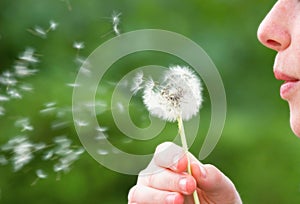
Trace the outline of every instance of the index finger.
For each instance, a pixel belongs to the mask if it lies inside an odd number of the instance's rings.
[[[171,142],[165,142],[157,146],[153,159],[155,164],[163,168],[167,168],[172,170],[176,172],[182,172],[186,171],[188,161],[187,160],[186,155],[182,147],[180,147],[177,145]]]

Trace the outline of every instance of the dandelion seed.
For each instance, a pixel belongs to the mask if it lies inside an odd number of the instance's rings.
[[[53,150],[49,150],[51,151],[47,151],[43,156],[42,159],[45,160],[50,160],[54,154]]]
[[[78,50],[80,50],[84,48],[85,47],[84,42],[74,42],[73,45],[74,48]]]
[[[11,98],[16,99],[21,99],[22,97],[22,95],[15,89],[9,89],[8,88],[7,93]]]
[[[118,27],[119,27],[120,21],[120,17],[121,13],[118,13],[114,11],[112,15],[112,20],[113,30],[116,35],[120,35],[120,31]]]
[[[30,125],[30,123],[29,118],[22,118],[20,119],[15,122],[15,126],[18,127],[22,128],[21,131],[21,132],[26,131],[31,131],[33,130],[33,126]]]
[[[33,75],[37,72],[39,71],[36,69],[30,69],[23,63],[17,63],[14,67],[16,76],[19,77],[25,77]]]
[[[39,26],[36,26],[32,29],[28,29],[28,33],[29,32],[34,35],[43,39],[46,39],[47,37],[47,33],[44,29]]]
[[[96,130],[100,132],[104,132],[108,130],[108,127],[102,127],[98,126],[97,128],[96,126]]]
[[[33,86],[30,84],[21,84],[19,87],[20,89],[24,91],[29,92],[33,91]]]
[[[34,49],[32,48],[26,48],[24,52],[25,53],[21,53],[23,54],[19,56],[19,59],[22,60],[26,61],[30,63],[37,63],[39,60],[35,57],[34,56]]]
[[[84,121],[76,120],[75,119],[75,123],[80,127],[85,127],[89,125],[89,123]]]
[[[10,100],[9,97],[8,97],[4,95],[0,95],[0,102],[10,101],[8,100]]]
[[[62,129],[68,127],[68,126],[70,122],[66,121],[53,121],[51,125],[51,128],[54,130]]]
[[[41,169],[37,169],[39,170],[36,170],[36,174],[38,178],[43,179],[47,178],[48,175]]]
[[[67,83],[66,85],[73,88],[78,87],[80,87],[80,84],[72,83]]]
[[[130,91],[133,92],[134,95],[140,90],[144,87],[142,85],[144,81],[143,78],[143,72],[138,72],[133,79],[133,85],[131,87]]]
[[[97,152],[99,155],[107,155],[110,153],[106,150],[102,149],[98,149]]]
[[[7,78],[9,78],[13,77],[13,73],[9,71],[5,71],[5,73],[4,71],[2,75]]]
[[[8,143],[1,147],[3,148],[0,148],[4,151],[12,151],[13,153],[13,155],[11,159],[12,161],[14,171],[18,171],[23,168],[22,167],[30,162],[33,158],[32,150],[34,145],[30,142],[29,142],[27,137],[23,136],[19,136],[8,141]]]
[[[4,77],[0,76],[0,83],[7,86],[15,86],[16,85],[18,81],[14,78],[10,77]]]
[[[56,30],[56,29],[58,25],[58,23],[52,20],[50,20],[49,24],[50,23],[49,31],[50,30],[54,30],[52,31]]]

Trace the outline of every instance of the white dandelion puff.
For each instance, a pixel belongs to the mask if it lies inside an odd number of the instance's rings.
[[[34,129],[32,125],[30,123],[29,118],[22,118],[20,119],[15,122],[15,126],[18,127],[22,128],[21,131],[21,132],[26,131],[32,131]]]
[[[185,67],[176,66],[172,66],[169,70],[165,72],[162,82],[159,84],[155,84],[151,78],[145,85],[143,99],[144,103],[151,114],[164,120],[174,122],[172,121],[176,121],[179,116],[181,116],[183,120],[188,120],[192,117],[197,114],[200,108],[201,104],[203,100],[201,95],[202,87],[199,79],[189,68]]]
[[[28,33],[29,32],[34,35],[43,39],[46,39],[47,37],[47,33],[44,29],[39,26],[36,26],[32,29],[28,29]]]
[[[131,87],[130,91],[133,92],[134,95],[140,90],[144,87],[142,86],[144,81],[143,78],[143,72],[139,72],[134,76],[133,81],[133,83]]]
[[[14,89],[9,89],[8,88],[7,93],[10,97],[10,98],[17,99],[22,99],[22,95],[20,94],[18,90]]]
[[[98,149],[97,152],[98,154],[104,156],[104,155],[108,155],[110,153],[106,150],[102,149]]]

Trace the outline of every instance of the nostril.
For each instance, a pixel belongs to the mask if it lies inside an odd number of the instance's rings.
[[[272,46],[273,47],[278,47],[282,45],[278,42],[274,40],[269,39],[269,40],[266,41],[268,45]]]

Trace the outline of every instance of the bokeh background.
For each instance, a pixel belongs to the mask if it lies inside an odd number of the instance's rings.
[[[0,101],[3,113],[0,117],[0,146],[4,145],[17,136],[26,135],[30,141],[52,144],[55,137],[65,135],[76,148],[81,146],[75,131],[70,110],[72,97],[72,86],[67,84],[74,83],[77,72],[80,66],[76,60],[79,56],[87,57],[95,48],[116,35],[112,31],[111,16],[113,12],[120,13],[120,32],[128,32],[138,29],[153,28],[169,30],[182,34],[199,44],[208,54],[214,62],[222,76],[227,96],[228,107],[226,122],[222,137],[213,152],[202,162],[214,164],[232,179],[240,193],[244,203],[300,203],[300,162],[299,153],[300,141],[294,136],[289,127],[289,112],[287,104],[280,99],[279,92],[280,83],[273,78],[272,66],[275,53],[262,46],[257,40],[256,33],[258,25],[275,1],[263,0],[244,1],[240,0],[190,0],[186,1],[172,0],[154,0],[150,1],[130,0],[126,1],[82,0],[46,0],[42,1],[28,0],[19,1],[0,0],[0,74],[13,70],[16,61],[25,49],[30,47],[35,49],[35,55],[39,60],[33,68],[39,70],[33,76],[18,79],[18,84],[26,83],[33,87],[32,91],[23,91],[21,99],[10,99],[6,101]],[[40,158],[43,152],[37,152],[34,159],[18,171],[14,171],[10,160],[14,152],[5,152],[2,147],[0,154],[9,161],[7,165],[3,160],[0,169],[0,203],[73,203],[127,203],[127,191],[136,183],[136,176],[125,175],[114,172],[102,166],[85,152],[70,166],[70,171],[57,173],[53,169],[53,161],[44,161]],[[134,67],[155,63],[166,67],[177,60],[163,54],[149,52],[141,54],[131,55],[116,64],[106,76],[107,83],[103,85],[108,91],[106,95],[100,96],[108,99],[113,87],[113,82]],[[109,110],[102,110],[98,116],[107,128],[109,139],[128,151],[139,153],[150,153],[154,151],[155,146],[167,138],[162,138],[141,144],[135,141],[128,141],[115,127]],[[209,122],[209,96],[205,93],[207,101],[201,113],[201,128],[197,139],[191,148],[192,153],[198,154]],[[57,29],[48,32],[45,39],[31,33],[37,25],[47,30],[50,19],[58,23]],[[28,131],[21,130],[15,122],[21,118],[28,118],[34,130]],[[40,114],[50,102],[55,102],[53,114]],[[42,169],[48,176],[37,180],[36,169]],[[84,42],[84,49],[76,50],[73,46],[73,42]],[[8,87],[0,83],[0,94],[6,97]],[[59,116],[59,127],[55,126],[58,112],[63,111]],[[137,126],[140,120],[136,118]]]

